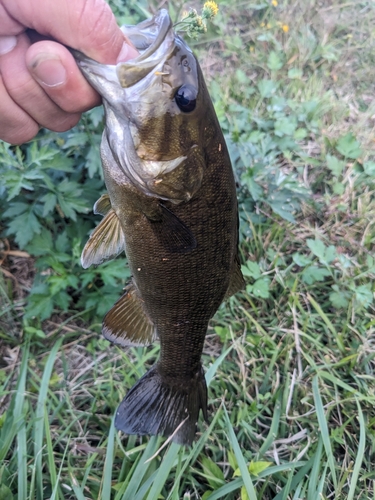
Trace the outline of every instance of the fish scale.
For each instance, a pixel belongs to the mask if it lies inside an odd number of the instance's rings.
[[[109,340],[121,346],[149,344],[159,337],[160,353],[158,361],[129,391],[117,410],[115,426],[127,434],[172,436],[174,442],[189,445],[193,442],[200,409],[207,420],[207,391],[201,359],[208,323],[223,300],[243,287],[238,254],[238,214],[234,176],[225,142],[198,63],[188,46],[174,31],[167,11],[161,10],[152,19],[133,27],[122,28],[141,52],[139,58],[112,66],[102,65],[77,52],[73,53],[86,78],[102,96],[105,113],[105,126],[101,148],[104,177],[108,192],[95,206],[103,208],[104,218],[92,234],[82,254],[83,267],[99,264],[125,250],[132,275],[124,294],[103,319],[103,334]]]

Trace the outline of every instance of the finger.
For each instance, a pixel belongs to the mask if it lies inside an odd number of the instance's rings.
[[[0,139],[13,144],[21,144],[30,140],[38,133],[39,127],[37,123],[11,99],[7,91],[0,74]]]
[[[1,3],[0,6],[0,17],[1,21],[0,26],[0,37],[4,35],[16,35],[24,31],[24,26],[15,19],[11,17],[7,11]]]
[[[78,112],[82,112],[100,104],[100,97],[88,83],[77,66],[73,57],[67,49],[58,43],[50,41],[43,41],[31,45],[26,54],[26,63],[31,74],[43,89],[46,94],[63,110],[70,113]]]
[[[25,26],[32,28],[43,35],[50,36],[62,43],[84,52],[88,56],[100,62],[110,63],[116,63],[124,44],[124,37],[108,4],[103,0],[58,0],[40,0],[37,11],[33,2],[22,2],[11,0],[1,0],[10,15]],[[125,58],[130,59],[138,54],[134,48],[130,48]]]
[[[78,121],[80,116],[78,112],[72,113],[68,113],[63,110],[48,96],[37,82],[32,77],[26,65],[25,57],[29,46],[29,42],[26,34],[22,34],[17,37],[18,41],[17,46],[10,52],[0,57],[0,69],[3,82],[8,94],[15,104],[28,114],[36,123],[56,131],[63,131],[68,129],[75,125]],[[1,117],[2,122],[5,117]]]

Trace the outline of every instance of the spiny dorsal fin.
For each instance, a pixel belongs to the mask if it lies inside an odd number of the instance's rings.
[[[99,224],[94,230],[84,248],[81,257],[81,266],[86,269],[92,265],[98,265],[107,260],[109,260],[115,257],[120,253],[125,250],[125,238],[118,218],[114,210],[111,208]],[[103,198],[102,197],[97,203]]]
[[[104,216],[110,211],[112,207],[110,199],[108,194],[103,194],[95,203],[93,209],[94,214],[99,214],[103,216]]]
[[[151,344],[156,339],[156,331],[144,308],[143,302],[138,293],[134,285],[132,283],[125,288],[125,294],[118,300],[110,311],[104,317],[102,329],[103,336],[108,340],[116,344],[123,346],[138,346]]]
[[[230,280],[228,288],[224,298],[225,301],[227,299],[245,287],[245,282],[242,274],[238,255],[237,254],[233,262],[230,276]]]

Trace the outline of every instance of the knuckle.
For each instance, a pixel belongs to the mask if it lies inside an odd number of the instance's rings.
[[[39,130],[39,125],[31,120],[27,123],[15,123],[11,124],[7,123],[7,127],[6,128],[0,125],[0,139],[11,144],[16,145],[20,145],[33,139],[37,134]]]
[[[64,132],[70,129],[76,125],[79,121],[81,117],[81,114],[75,113],[73,114],[67,114],[63,116],[56,120],[48,126],[49,129],[54,131],[57,132]]]

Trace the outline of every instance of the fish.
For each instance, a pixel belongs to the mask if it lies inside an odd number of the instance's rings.
[[[101,64],[74,50],[73,54],[84,76],[102,97],[105,124],[100,148],[102,165],[107,192],[94,204],[94,213],[104,216],[84,247],[81,259],[83,268],[103,263],[125,251],[132,277],[122,296],[104,317],[102,331],[105,338],[121,347],[150,345],[156,340],[160,341],[159,359],[127,393],[115,414],[115,427],[127,434],[164,436],[179,444],[190,446],[195,438],[200,410],[208,421],[207,388],[201,358],[209,322],[222,302],[244,287],[238,248],[238,209],[235,180],[226,144],[197,59],[185,41],[175,31],[167,10],[161,9],[153,17],[134,26],[123,26],[121,30],[139,51],[139,57],[113,65]]]

